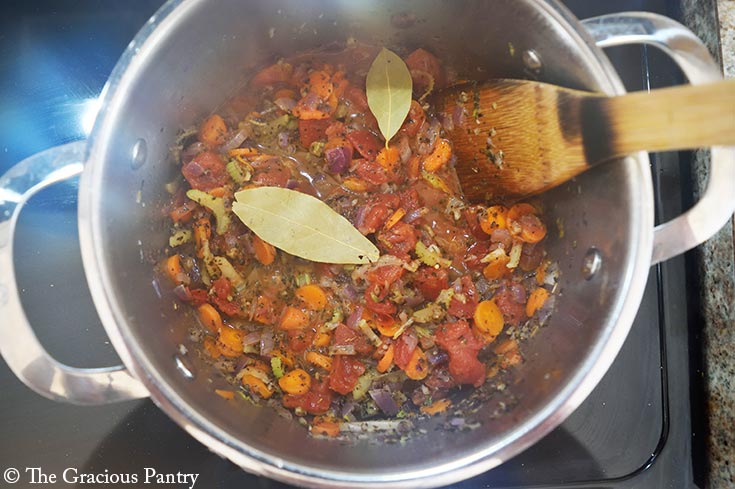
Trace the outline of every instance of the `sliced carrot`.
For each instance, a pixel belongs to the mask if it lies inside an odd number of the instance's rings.
[[[483,270],[483,274],[487,280],[495,280],[503,277],[511,271],[507,267],[511,257],[504,253],[503,254],[499,254],[490,261]]]
[[[255,148],[235,148],[228,151],[228,155],[233,157],[238,156],[255,156],[259,154],[259,151]]]
[[[245,335],[243,331],[227,326],[222,326],[219,330],[218,340],[221,352],[225,356],[231,358],[237,357],[243,354],[243,340]]]
[[[331,342],[331,332],[322,325],[318,328],[312,344],[317,348],[324,347],[328,346]]]
[[[428,375],[429,367],[427,359],[422,349],[418,345],[414,350],[410,358],[408,363],[404,369],[404,371],[409,378],[415,380],[422,380]]]
[[[295,395],[302,395],[307,393],[311,386],[311,377],[308,372],[302,369],[294,369],[282,376],[278,381],[279,385],[285,393]]]
[[[276,309],[276,302],[268,296],[262,295],[257,297],[253,319],[258,322],[264,324],[274,324],[278,316]]]
[[[376,368],[379,373],[383,373],[388,371],[392,365],[394,356],[394,345],[391,343],[383,356],[378,363]]]
[[[421,161],[418,156],[414,155],[409,160],[407,164],[407,174],[409,178],[413,180],[418,179],[421,175]]]
[[[278,350],[274,350],[271,354],[273,357],[278,358],[280,359],[283,365],[290,368],[294,366],[294,361],[292,357],[288,354]]]
[[[505,206],[499,205],[488,207],[486,219],[480,220],[480,226],[485,233],[490,234],[497,229],[505,229],[507,226],[507,218],[508,210]]]
[[[223,187],[216,187],[218,188],[211,189],[208,193],[214,197],[216,197],[220,198],[224,196],[227,190]]]
[[[328,371],[331,370],[332,361],[329,356],[318,353],[318,352],[311,351],[307,352],[305,357],[308,362],[312,364],[320,367]]]
[[[181,279],[183,272],[180,255],[176,254],[167,258],[166,263],[166,271],[168,276],[174,283],[179,284],[183,281]]]
[[[272,396],[273,392],[262,380],[253,375],[249,374],[242,375],[241,383],[249,388],[251,393],[255,393],[266,400]]]
[[[361,179],[354,177],[348,177],[343,180],[343,185],[348,189],[354,192],[366,192],[369,188],[369,184]]]
[[[216,114],[213,114],[202,123],[199,130],[199,140],[209,146],[212,147],[221,145],[225,142],[228,129],[226,124],[222,117]]]
[[[527,243],[537,243],[545,237],[547,233],[547,228],[539,218],[535,216],[533,216],[519,223],[521,229],[520,234],[520,239]]]
[[[316,416],[312,422],[311,429],[312,434],[317,435],[322,435],[330,437],[336,437],[340,432],[340,423],[335,420],[334,419],[320,416]]]
[[[549,297],[549,292],[544,288],[541,287],[536,289],[529,295],[526,306],[526,315],[531,318],[543,305]]]
[[[513,205],[508,211],[507,216],[508,220],[517,220],[524,215],[531,214],[536,214],[537,212],[536,208],[530,204],[526,203],[521,203]]]
[[[259,237],[256,234],[253,238],[253,247],[257,260],[262,264],[266,266],[272,264],[275,259],[276,255],[276,250],[274,246],[264,241]]]
[[[451,400],[447,399],[440,399],[427,406],[422,406],[419,411],[425,414],[432,415],[443,413],[451,406]]]
[[[309,75],[309,80],[308,84],[310,93],[315,93],[318,97],[324,101],[328,100],[332,94],[334,88],[332,83],[330,74],[323,70],[314,70]]]
[[[232,391],[227,390],[215,389],[215,393],[224,399],[228,400],[232,400],[234,397],[234,392]]]
[[[480,302],[476,308],[473,316],[475,329],[486,343],[491,343],[501,333],[504,323],[504,319],[501,311],[493,299]]]
[[[296,330],[304,328],[309,323],[309,316],[301,310],[292,306],[287,306],[284,311],[279,324],[279,327],[284,330]]]
[[[206,336],[203,341],[203,347],[205,351],[208,355],[214,359],[219,358],[222,354],[219,348],[218,348],[216,340],[210,336]]]
[[[400,160],[400,153],[399,149],[395,146],[388,146],[390,147],[385,147],[380,150],[376,158],[376,162],[378,162],[385,170],[389,172],[393,172],[398,164]]]
[[[211,304],[205,303],[198,308],[199,317],[203,325],[209,330],[213,332],[218,332],[223,326],[221,315]]]
[[[323,289],[318,284],[309,284],[298,288],[294,294],[302,301],[306,308],[316,311],[321,311],[327,306],[327,296]]]
[[[390,229],[402,219],[406,214],[405,209],[399,208],[392,214],[386,222],[384,226],[385,229],[388,230]]]
[[[435,173],[445,166],[451,158],[452,150],[449,141],[445,139],[439,139],[437,142],[435,147],[431,154],[424,160],[423,169],[430,173]]]

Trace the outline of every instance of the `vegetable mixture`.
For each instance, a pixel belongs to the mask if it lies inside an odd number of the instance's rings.
[[[435,114],[427,103],[429,93],[454,81],[435,56],[421,48],[402,56],[355,43],[340,52],[308,52],[259,70],[240,93],[194,129],[181,133],[173,152],[183,178],[169,184],[171,235],[163,268],[178,299],[194,309],[200,323],[201,354],[212,359],[233,387],[215,392],[228,400],[240,396],[290,410],[307,423],[313,435],[337,436],[352,421],[443,413],[452,403],[450,393],[459,389],[477,388],[501,371],[522,362],[519,330],[544,324],[553,309],[554,267],[546,257],[544,242],[547,232],[538,208],[530,203],[471,205],[463,199],[454,170],[452,142],[442,137],[445,126],[473,118],[473,114]],[[407,114],[391,109],[404,104]]]

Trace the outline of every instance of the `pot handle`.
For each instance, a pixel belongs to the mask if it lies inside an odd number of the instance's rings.
[[[723,79],[720,67],[701,40],[687,28],[672,19],[656,14],[640,12],[627,12],[596,17],[585,20],[582,24],[601,48],[632,44],[646,44],[661,49],[678,65],[691,84],[702,84]],[[668,222],[655,226],[652,264],[659,263],[695,247],[711,237],[726,224],[735,210],[735,193],[732,188],[735,183],[735,147],[712,147],[707,186],[699,201],[689,210]],[[723,106],[723,110],[731,110],[735,116],[735,108]]]
[[[85,159],[86,141],[77,141],[49,149],[29,157],[13,167],[0,178],[0,318],[0,353],[10,368],[21,381],[36,392],[50,399],[85,405],[96,405],[147,397],[148,392],[141,382],[132,376],[124,366],[91,369],[71,367],[60,363],[50,356],[40,343],[28,321],[22,306],[16,280],[13,258],[14,234],[20,211],[30,198],[42,189],[81,174]]]

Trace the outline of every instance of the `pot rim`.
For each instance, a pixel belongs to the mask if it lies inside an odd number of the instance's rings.
[[[165,38],[185,14],[204,0],[169,0],[149,20],[131,42],[116,65],[100,97],[101,108],[88,142],[85,168],[80,181],[79,204],[79,224],[80,246],[86,276],[95,305],[107,334],[124,364],[147,388],[153,401],[169,416],[195,438],[220,455],[251,472],[294,484],[325,487],[434,487],[459,481],[494,468],[532,445],[564,421],[586,398],[609,368],[627,336],[642,299],[651,261],[654,228],[653,189],[646,152],[628,158],[628,166],[638,174],[630,180],[639,188],[633,188],[630,194],[639,198],[636,225],[631,226],[631,242],[636,243],[621,285],[628,293],[616,303],[610,315],[618,319],[608,324],[591,353],[567,384],[539,412],[515,428],[502,440],[468,456],[436,464],[430,468],[377,475],[331,470],[327,471],[289,462],[253,448],[231,436],[224,430],[190,407],[155,369],[138,344],[122,331],[126,318],[111,291],[111,275],[99,237],[103,224],[96,212],[98,200],[104,196],[101,187],[103,156],[112,137],[110,115],[116,113],[123,104],[132,82],[145,65],[147,57],[159,40]],[[626,93],[621,80],[605,55],[569,10],[555,0],[534,0],[545,14],[550,16],[583,50],[607,94],[616,95]]]

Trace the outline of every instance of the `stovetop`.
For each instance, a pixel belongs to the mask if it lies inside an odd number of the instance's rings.
[[[651,268],[646,293],[629,336],[613,366],[593,393],[562,425],[530,449],[494,470],[453,486],[464,489],[487,487],[595,487],[618,488],[649,487],[700,487],[703,464],[702,407],[699,396],[699,346],[689,327],[696,307],[692,286],[697,280],[685,256]],[[34,152],[87,136],[96,111],[95,101],[117,59],[136,32],[162,2],[158,0],[107,2],[62,0],[2,4],[0,16],[0,174]],[[196,442],[148,400],[97,407],[70,406],[44,399],[23,386],[0,360],[0,469],[36,467],[58,475],[71,466],[81,473],[141,473],[148,466],[160,473],[199,473],[196,487],[249,487],[278,488],[286,485],[249,475]],[[97,318],[83,275],[76,225],[76,181],[47,189],[31,201],[19,219],[16,266],[25,308],[44,346],[61,361],[79,367],[105,366],[120,363]],[[638,46],[607,51],[630,91],[681,83],[681,75],[662,54]],[[689,153],[666,153],[652,156],[652,170],[657,193],[657,219],[665,221],[690,205]],[[565,2],[579,18],[625,10],[650,10],[676,18],[679,13],[676,3],[663,0],[570,0]]]

